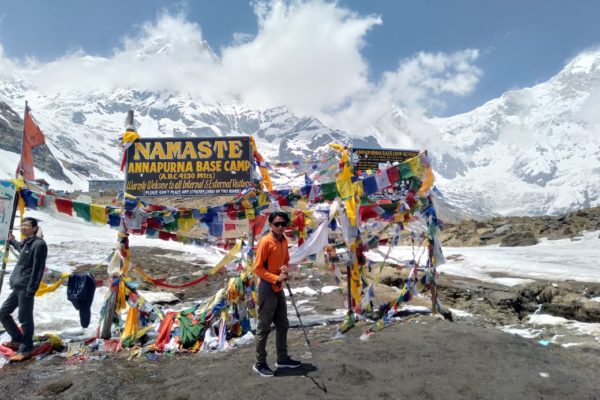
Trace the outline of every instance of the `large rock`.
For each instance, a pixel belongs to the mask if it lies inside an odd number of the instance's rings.
[[[500,245],[502,247],[530,246],[538,243],[538,241],[534,234],[530,231],[523,231],[521,232],[517,232],[509,234],[502,238]]]

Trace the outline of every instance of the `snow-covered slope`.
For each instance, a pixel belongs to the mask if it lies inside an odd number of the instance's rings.
[[[477,208],[477,203],[499,214],[555,214],[572,209],[600,205],[600,52],[582,54],[573,60],[558,74],[548,81],[529,88],[511,91],[468,113],[448,118],[433,119],[429,121],[437,129],[446,148],[434,153],[439,186],[450,198],[464,203],[466,207]]]
[[[436,184],[444,196],[443,201],[457,214],[483,217],[491,214],[520,215],[560,214],[569,210],[600,205],[600,51],[582,53],[565,66],[560,72],[549,80],[533,87],[512,90],[467,113],[445,118],[427,118],[407,114],[393,105],[365,130],[382,140],[384,147],[397,143],[396,147],[428,148],[436,174]]]

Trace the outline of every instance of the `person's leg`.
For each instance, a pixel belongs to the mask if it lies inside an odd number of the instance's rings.
[[[14,310],[18,307],[19,303],[18,295],[17,291],[12,291],[6,299],[0,308],[0,321],[6,330],[7,333],[11,336],[11,340],[16,343],[22,341],[23,336],[11,315]]]
[[[270,332],[277,303],[277,300],[275,294],[270,287],[266,288],[259,286],[258,295],[258,320],[256,334],[256,343],[255,347],[256,351],[256,361],[260,364],[266,364],[267,355],[266,346],[267,339]]]
[[[274,317],[274,322],[276,329],[276,338],[277,360],[282,361],[288,359],[287,344],[287,334],[289,327],[289,323],[287,315],[287,306],[284,292],[282,291],[276,294],[277,298],[277,305]]]
[[[35,296],[27,296],[26,291],[23,290],[18,293],[19,300],[18,311],[18,316],[23,332],[21,343],[19,350],[22,353],[31,351],[33,348],[34,322],[33,313],[34,302]]]

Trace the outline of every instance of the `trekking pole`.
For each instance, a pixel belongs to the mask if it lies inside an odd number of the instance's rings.
[[[316,369],[317,369],[319,378],[322,388],[322,389],[326,394],[327,390],[322,377],[321,371],[317,364],[316,357],[315,357],[307,334],[298,309],[290,286],[286,280],[286,286],[289,292],[289,295],[296,313],[299,323],[304,335],[305,343],[311,355],[311,358],[314,360]]]

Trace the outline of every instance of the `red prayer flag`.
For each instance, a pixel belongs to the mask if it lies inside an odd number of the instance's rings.
[[[26,108],[24,123],[24,130],[20,164],[17,170],[17,177],[22,172],[24,180],[30,180],[30,181],[35,179],[34,173],[33,156],[32,149],[37,147],[45,143],[44,135],[39,127],[31,115],[29,108]]]
[[[32,117],[28,108],[25,113],[24,130],[24,134],[26,142],[33,148],[37,147],[45,143],[45,139],[44,135],[39,127]]]
[[[55,201],[56,207],[59,212],[64,213],[70,216],[72,216],[73,206],[72,200],[68,199],[56,198]]]
[[[249,220],[250,224],[254,237],[259,236],[263,229],[267,220],[267,216],[262,214],[260,214],[253,220]]]
[[[397,185],[396,184],[400,179],[399,171],[397,167],[395,166],[394,166],[387,169],[387,173],[388,179],[393,187]]]

